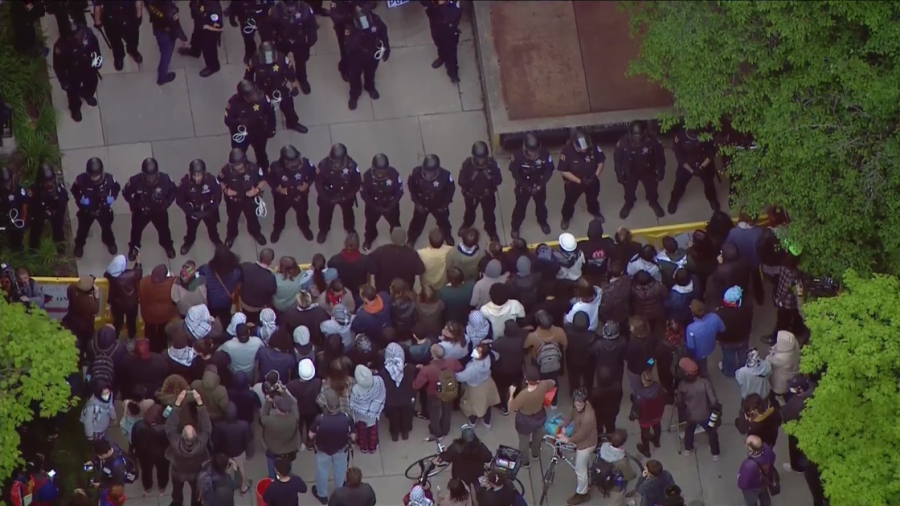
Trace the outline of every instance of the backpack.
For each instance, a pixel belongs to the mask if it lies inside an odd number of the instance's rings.
[[[113,444],[114,451],[116,456],[110,467],[121,465],[123,478],[126,484],[134,483],[139,478],[139,471],[133,459],[122,451],[117,445]],[[104,465],[102,472],[104,473],[108,472]],[[111,469],[108,471],[110,475],[112,474]]]
[[[546,342],[540,346],[537,358],[537,363],[540,373],[551,373],[559,371],[561,368],[562,352],[559,344],[552,342]]]
[[[447,402],[455,400],[458,394],[458,383],[454,373],[450,368],[440,369],[438,375],[437,396],[442,401]]]
[[[115,366],[111,357],[118,349],[119,343],[117,342],[110,352],[105,352],[98,350],[95,343],[93,341],[91,345],[95,355],[95,359],[91,362],[86,379],[89,382],[96,378],[102,379],[111,385],[114,379],[114,370]]]
[[[600,489],[604,497],[608,497],[610,492],[615,488],[618,487],[624,490],[625,486],[624,474],[613,464],[606,461],[601,458],[597,458],[591,466],[590,475],[591,482]]]

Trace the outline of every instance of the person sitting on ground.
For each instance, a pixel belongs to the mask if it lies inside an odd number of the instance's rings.
[[[447,256],[453,248],[445,243],[443,233],[439,228],[435,228],[430,231],[428,236],[429,246],[418,250],[418,254],[425,268],[420,278],[421,284],[423,288],[428,287],[438,290],[447,284]]]
[[[324,308],[330,315],[333,310],[334,306],[338,304],[342,304],[346,306],[348,310],[352,313],[356,307],[354,298],[352,294],[344,285],[341,279],[337,278],[330,283],[328,289],[320,294],[318,298],[318,302],[319,306]]]
[[[478,266],[485,253],[479,246],[480,235],[477,229],[472,228],[468,228],[461,231],[460,235],[462,240],[447,256],[447,269],[456,268],[462,272],[464,280],[474,282],[478,280],[479,273]]]
[[[656,262],[657,252],[656,248],[651,243],[643,246],[638,254],[631,258],[627,266],[626,273],[633,278],[639,271],[646,271],[655,280],[661,282],[662,278],[660,267]]]
[[[686,251],[678,245],[677,241],[672,236],[665,236],[662,240],[663,250],[657,252],[655,260],[660,269],[661,281],[667,288],[671,289],[676,282],[673,275],[680,269],[684,269],[687,261],[686,256]]]
[[[636,491],[641,494],[641,506],[654,506],[660,504],[665,504],[668,488],[675,485],[673,477],[670,472],[662,468],[664,467],[658,460],[652,459],[647,461],[645,469],[636,486]]]
[[[489,293],[489,301],[480,307],[480,314],[490,323],[491,335],[494,340],[498,340],[504,336],[504,330],[506,322],[511,320],[514,321],[525,318],[526,314],[524,307],[520,302],[514,299],[510,298],[510,287],[506,284],[498,283],[490,286]],[[468,336],[473,345],[477,345],[480,341],[473,339],[474,336]],[[477,311],[473,311],[470,315],[470,322],[473,315]]]
[[[609,503],[616,505],[624,505],[625,497],[625,490],[627,483],[636,477],[636,473],[632,468],[630,460],[627,456],[624,447],[627,440],[627,432],[621,429],[617,429],[610,437],[609,442],[603,442],[600,446],[599,458],[604,462],[611,465],[615,474],[621,476],[621,479],[617,479],[611,489],[604,490],[610,499]]]
[[[196,265],[192,260],[185,262],[178,276],[174,281],[171,288],[170,295],[172,302],[176,304],[178,310],[182,317],[186,316],[189,309],[194,306],[202,304],[207,305],[207,296],[206,277],[197,272]]]
[[[376,506],[376,496],[373,488],[368,484],[362,481],[363,476],[361,470],[354,466],[347,469],[346,478],[344,486],[335,490],[329,498],[328,502],[328,506]]]
[[[475,280],[466,281],[463,273],[461,269],[454,267],[448,267],[447,272],[447,277],[448,281],[447,285],[438,290],[438,297],[445,304],[446,318],[447,321],[455,321],[461,323],[465,323],[472,308],[471,303],[472,294],[474,289]]]

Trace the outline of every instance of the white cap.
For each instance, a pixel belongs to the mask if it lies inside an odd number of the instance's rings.
[[[300,361],[298,368],[299,377],[304,381],[309,381],[315,376],[316,372],[313,362],[307,358]]]
[[[561,250],[568,252],[573,252],[577,246],[577,242],[575,238],[572,234],[568,233],[564,233],[559,236],[558,240]]]

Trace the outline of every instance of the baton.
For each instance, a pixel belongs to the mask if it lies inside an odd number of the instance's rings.
[[[107,45],[108,48],[111,49],[111,44],[101,25],[94,24],[94,28],[101,34],[103,39]]]

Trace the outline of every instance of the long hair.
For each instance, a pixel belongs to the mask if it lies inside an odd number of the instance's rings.
[[[282,256],[279,262],[279,271],[283,280],[289,280],[293,281],[299,274],[300,269],[294,257],[288,256]]]
[[[345,393],[349,385],[349,373],[342,359],[337,357],[330,362],[327,374],[327,379],[332,390],[339,396],[343,396]]]
[[[313,283],[321,293],[327,290],[328,286],[325,280],[324,271],[327,266],[325,256],[318,253],[313,256],[311,264],[313,271]]]
[[[227,276],[231,274],[240,267],[240,261],[238,256],[229,249],[223,245],[218,245],[215,249],[214,255],[208,264],[212,271],[220,276]]]
[[[404,299],[408,301],[415,301],[415,294],[409,287],[406,282],[398,278],[392,281],[390,285],[390,294],[393,300],[399,300]]]

